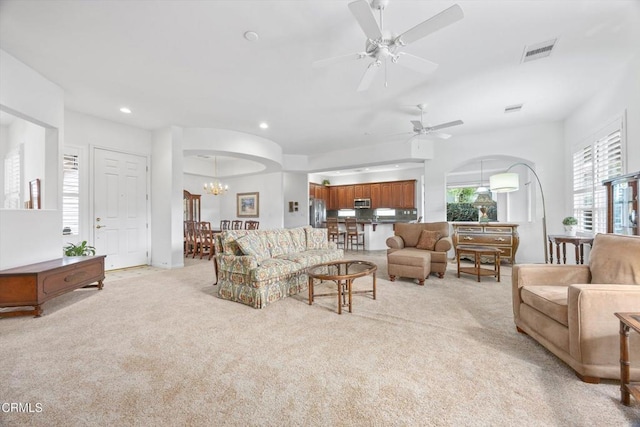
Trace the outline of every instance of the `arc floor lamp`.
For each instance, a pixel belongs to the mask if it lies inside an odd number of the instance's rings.
[[[548,263],[547,237],[546,216],[546,210],[544,194],[541,182],[537,174],[533,168],[526,163],[518,162],[508,167],[508,169],[503,173],[497,174],[490,176],[490,191],[493,192],[502,193],[511,192],[519,190],[519,175],[516,173],[509,173],[510,170],[516,166],[522,165],[528,168],[532,172],[536,179],[539,186],[541,195],[543,212],[542,222],[543,230],[544,262]]]

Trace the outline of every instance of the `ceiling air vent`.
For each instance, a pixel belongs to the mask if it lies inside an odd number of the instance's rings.
[[[546,57],[550,55],[556,43],[557,39],[553,39],[548,41],[529,46],[525,46],[525,48],[522,60],[523,63],[535,60]]]
[[[504,112],[507,113],[518,112],[522,110],[523,104],[518,104],[514,105],[506,106]]]

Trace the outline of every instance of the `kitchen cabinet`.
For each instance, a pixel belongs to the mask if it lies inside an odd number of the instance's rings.
[[[391,207],[396,208],[400,208],[404,207],[403,194],[403,182],[395,182],[391,184]]]
[[[332,187],[328,187],[329,199],[328,197],[327,205],[327,209],[336,210],[338,209],[338,187],[334,186],[330,186]]]
[[[371,184],[355,184],[354,187],[354,198],[359,199],[370,199],[371,197]]]
[[[415,190],[416,182],[412,180],[413,181],[404,181],[402,184],[402,208],[408,208],[412,209],[416,207],[415,198]]]
[[[607,198],[607,233],[611,233],[629,235],[639,235],[638,218],[639,198],[638,194],[640,179],[640,171],[634,173],[607,180],[602,183],[606,186]]]
[[[310,197],[319,198],[325,200],[327,208],[331,210],[344,209],[354,209],[354,199],[371,199],[371,209],[383,208],[402,209],[415,209],[415,196],[416,180],[401,181],[357,184],[349,185],[340,185],[326,186],[310,183]]]
[[[382,207],[381,202],[381,184],[377,183],[372,183],[374,184],[370,184],[370,191],[371,205],[372,209],[376,209]]]
[[[393,207],[392,198],[392,182],[380,183],[380,207],[384,207],[389,208]]]

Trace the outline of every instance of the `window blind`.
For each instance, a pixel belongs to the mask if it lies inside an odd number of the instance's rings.
[[[583,231],[595,233],[606,233],[606,217],[607,211],[606,190],[601,181],[621,175],[624,171],[624,154],[621,125],[617,129],[612,131],[588,145],[573,153],[573,197],[574,215],[578,221],[578,228]]]
[[[63,154],[63,184],[62,207],[63,231],[63,235],[75,235],[79,234],[79,171],[78,156],[71,154]]]
[[[20,208],[20,184],[21,180],[20,161],[20,152],[17,150],[13,150],[12,152],[8,153],[4,160],[4,208],[11,209],[16,209]]]

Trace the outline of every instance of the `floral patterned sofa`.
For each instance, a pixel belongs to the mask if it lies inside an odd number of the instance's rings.
[[[343,249],[337,249],[336,243],[327,241],[327,229],[316,229],[308,226],[290,229],[256,230],[228,230],[215,236],[214,241],[217,262],[218,294],[220,298],[238,302],[257,308],[263,308],[269,304],[306,289],[308,284],[307,268],[314,265],[344,258]]]

